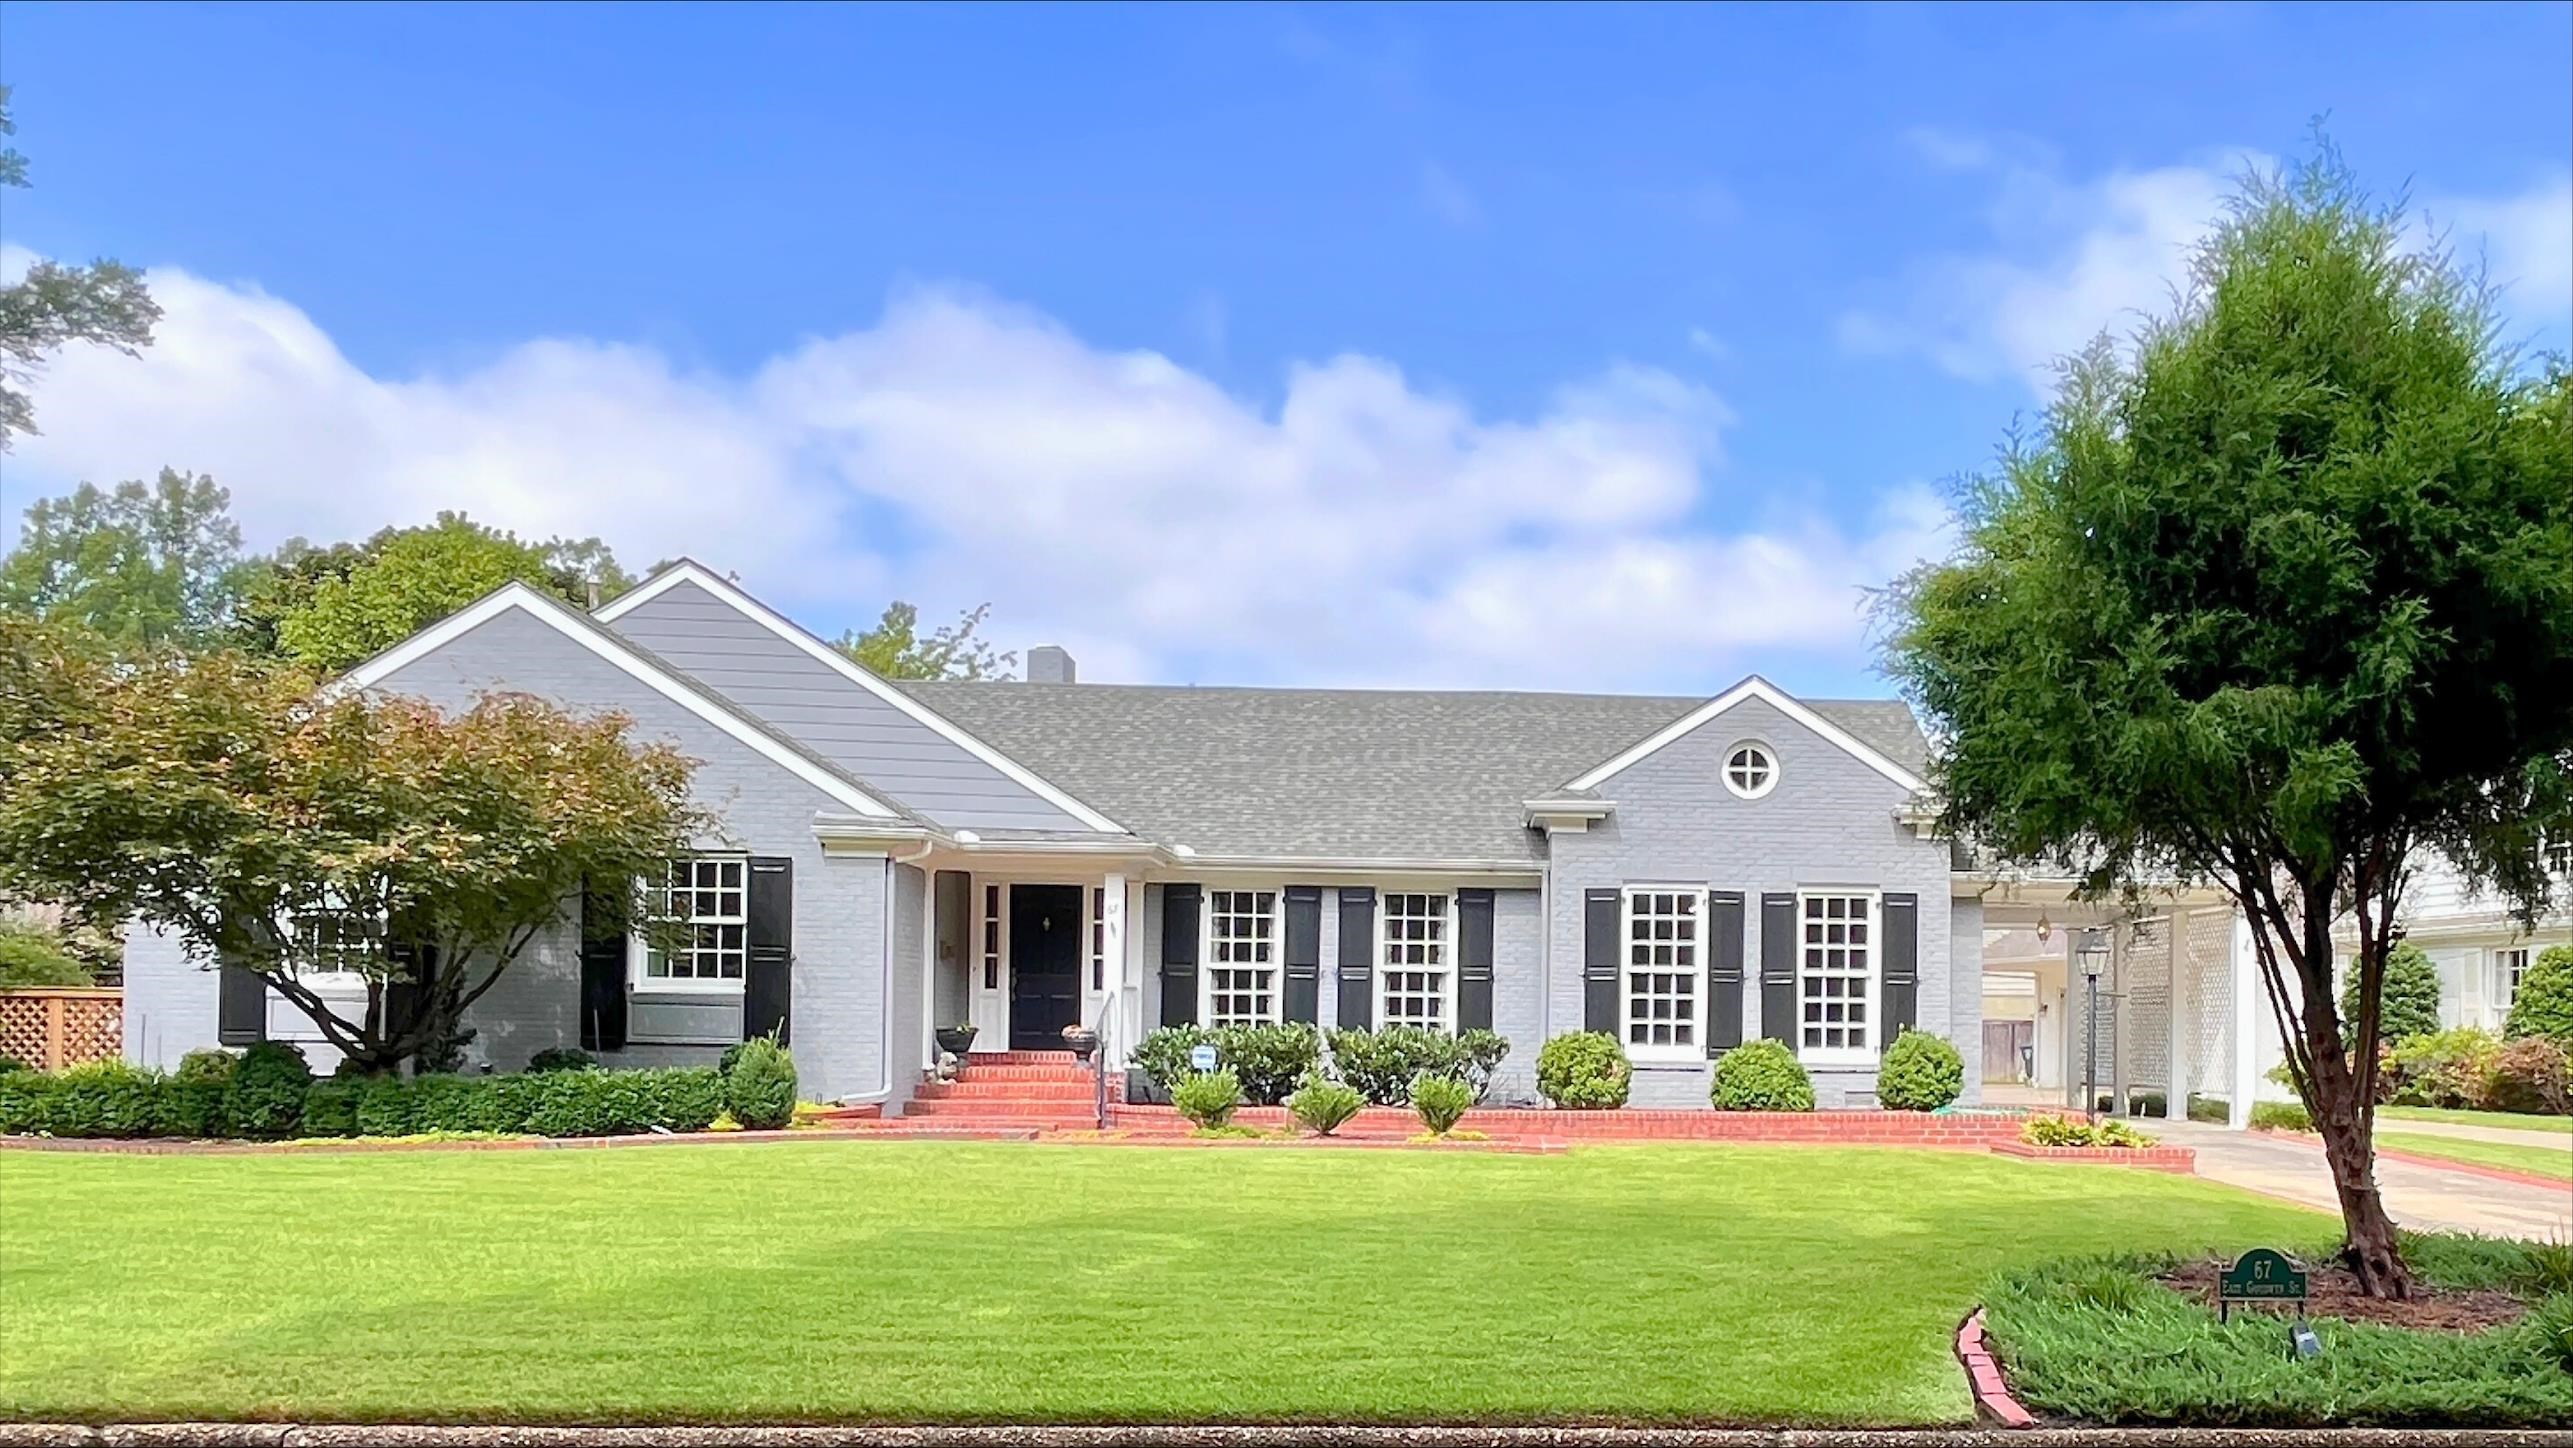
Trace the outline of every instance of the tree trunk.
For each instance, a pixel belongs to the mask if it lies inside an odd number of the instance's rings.
[[[2398,1252],[2394,1226],[2386,1211],[2374,1174],[2372,1135],[2345,1099],[2327,1106],[2322,1100],[2315,1101],[2314,1122],[2323,1142],[2328,1165],[2344,1219],[2345,1239],[2341,1255],[2365,1292],[2379,1298],[2402,1299],[2411,1297],[2411,1277]],[[2346,1073],[2339,1073],[2343,1082],[2354,1085]],[[2317,1097],[2324,1094],[2318,1078]]]

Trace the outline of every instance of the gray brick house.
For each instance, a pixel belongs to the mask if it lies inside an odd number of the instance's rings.
[[[1901,702],[1799,700],[1754,676],[1708,699],[1525,693],[1159,687],[1080,684],[1061,650],[1034,650],[1029,681],[892,683],[874,676],[709,570],[683,561],[588,616],[522,586],[509,586],[351,672],[350,684],[460,706],[493,690],[532,693],[580,710],[618,710],[700,761],[695,792],[722,824],[671,881],[701,945],[672,953],[583,938],[575,909],[470,1014],[481,1061],[507,1071],[548,1047],[583,1045],[622,1065],[705,1061],[749,1032],[785,1030],[812,1096],[900,1109],[934,1055],[933,1028],[971,1021],[978,1050],[1045,1049],[1075,1020],[1099,1027],[1113,1057],[1157,1025],[1272,1020],[1495,1028],[1514,1042],[1501,1093],[1529,1098],[1537,1046],[1582,1028],[1616,1033],[1638,1066],[1636,1105],[1705,1106],[1713,1056],[1763,1034],[1788,1042],[1811,1067],[1824,1107],[1870,1105],[1879,1053],[1905,1027],[1946,1036],[1966,1055],[1969,1100],[1980,1082],[1982,898],[1927,822],[1922,734]],[[197,1046],[311,1034],[294,1009],[140,931],[127,949],[127,1055],[163,1065]]]

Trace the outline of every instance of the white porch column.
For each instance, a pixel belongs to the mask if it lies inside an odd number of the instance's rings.
[[[2228,1124],[2230,1130],[2247,1130],[2250,1124],[2255,1095],[2259,1083],[2258,1052],[2259,1028],[2266,1015],[2249,920],[2238,915],[2234,916],[2228,978],[2233,1000],[2233,1052]]]
[[[2167,1023],[2169,1041],[2167,1057],[2169,1079],[2166,1084],[2166,1119],[2187,1119],[2187,1099],[2197,1078],[2191,1057],[2196,1033],[2188,1028],[2203,1007],[2196,997],[2198,976],[2191,929],[2192,911],[2175,905],[2170,915],[2168,959],[2169,977]]]
[[[1145,882],[1139,878],[1125,878],[1122,883],[1124,899],[1123,914],[1130,927],[1125,932],[1122,950],[1123,986],[1120,992],[1120,1052],[1129,1052],[1147,1030],[1145,1010],[1145,984],[1148,965],[1144,955],[1143,932],[1139,927],[1145,905]]]
[[[1107,1029],[1115,1059],[1123,1061],[1131,1045],[1122,1011],[1129,914],[1125,876],[1119,872],[1104,875],[1100,891],[1102,937],[1099,950],[1106,973],[1097,1005],[1101,1020]]]

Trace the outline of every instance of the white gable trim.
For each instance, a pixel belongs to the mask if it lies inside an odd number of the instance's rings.
[[[1128,831],[925,706],[836,649],[694,561],[683,560],[602,607],[592,617],[606,624],[683,582],[694,583],[793,646],[822,663],[1093,830],[1122,834]]]
[[[569,615],[568,608],[522,583],[513,582],[349,671],[332,687],[370,689],[406,666],[418,662],[491,619],[514,610],[535,618],[855,812],[871,818],[897,818],[896,810],[815,761],[795,751],[706,695],[636,655],[603,631]]]
[[[1615,757],[1566,784],[1565,790],[1589,790],[1720,716],[1746,700],[1758,698],[1911,793],[1918,794],[1927,790],[1923,780],[1758,676],[1754,675]]]

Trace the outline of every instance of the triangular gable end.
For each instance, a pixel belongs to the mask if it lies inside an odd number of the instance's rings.
[[[876,819],[902,819],[902,812],[862,789],[841,774],[785,745],[761,726],[650,660],[612,634],[571,613],[569,606],[514,580],[473,604],[351,669],[330,687],[368,689],[501,614],[517,610],[535,618],[860,815]]]
[[[836,648],[765,605],[707,567],[691,559],[682,559],[602,607],[591,617],[605,625],[681,584],[692,584],[793,647],[962,750],[1049,805],[1098,832],[1124,835],[1131,832],[852,660]]]
[[[1566,791],[1590,790],[1643,759],[1691,733],[1749,699],[1759,699],[1914,795],[1925,793],[1928,787],[1917,775],[1755,674],[1631,747],[1561,786]]]

